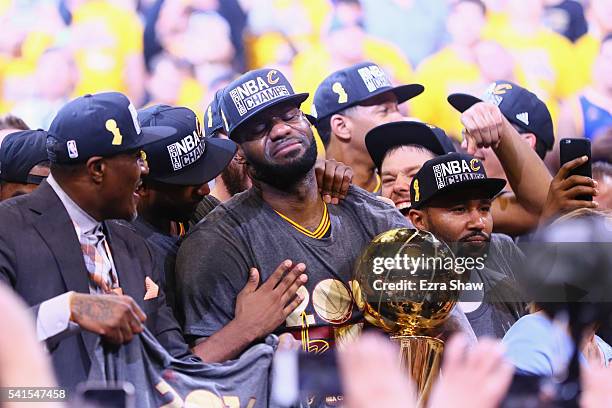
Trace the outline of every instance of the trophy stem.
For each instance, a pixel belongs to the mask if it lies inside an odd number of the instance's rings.
[[[401,364],[410,374],[416,384],[418,395],[418,400],[417,407],[421,408],[425,408],[430,394],[432,385],[438,376],[440,367],[440,363],[444,345],[443,341],[429,336],[392,336],[389,338],[400,346]]]

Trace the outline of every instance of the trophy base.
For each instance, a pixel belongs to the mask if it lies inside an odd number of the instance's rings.
[[[441,359],[444,347],[444,343],[439,339],[427,336],[403,336],[392,336],[389,338],[400,346],[401,364],[410,374],[415,382],[418,394],[418,398],[417,407],[421,408],[426,406],[431,391],[432,385],[438,376],[439,372]]]

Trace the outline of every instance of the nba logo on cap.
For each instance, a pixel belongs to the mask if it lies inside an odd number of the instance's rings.
[[[76,143],[74,140],[70,140],[68,141],[67,142],[67,146],[68,154],[70,158],[77,158],[78,156],[78,152],[77,148]]]

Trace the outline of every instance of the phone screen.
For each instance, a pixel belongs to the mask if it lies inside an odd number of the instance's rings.
[[[580,166],[570,171],[568,178],[574,175],[578,175],[591,178],[592,177],[591,160],[591,142],[587,139],[582,138],[578,139],[560,139],[560,165],[562,166],[566,163],[583,156],[587,156],[589,160]],[[586,201],[592,201],[593,197],[589,195],[585,195],[583,196],[577,196],[576,199]]]

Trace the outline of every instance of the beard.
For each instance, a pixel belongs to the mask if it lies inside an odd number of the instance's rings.
[[[221,178],[229,194],[233,196],[246,190],[249,188],[249,178],[247,174],[245,165],[232,160],[229,165],[225,168],[221,174]]]
[[[476,231],[469,233],[459,239],[458,242],[452,244],[457,245],[456,253],[461,256],[476,257],[482,256],[488,253],[490,245],[490,235],[483,232]],[[484,242],[475,243],[467,241],[469,238],[477,236],[483,238]]]
[[[286,190],[295,185],[304,178],[309,171],[313,168],[317,158],[317,148],[313,138],[310,138],[310,144],[302,156],[287,164],[274,164],[247,157],[252,178],[256,180],[267,184],[281,190]]]

